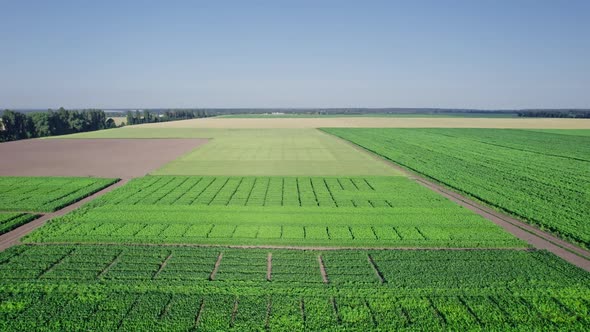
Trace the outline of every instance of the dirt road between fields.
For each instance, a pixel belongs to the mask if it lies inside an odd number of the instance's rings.
[[[371,153],[378,158],[386,161],[393,167],[406,175],[421,185],[429,189],[434,191],[460,205],[476,213],[501,227],[508,232],[538,249],[544,249],[581,268],[590,271],[590,251],[584,249],[574,245],[536,227],[479,203],[440,184],[434,182],[420,174],[407,169],[390,160],[383,158],[364,148],[341,138],[336,137],[346,143],[362,151]]]
[[[88,202],[113,190],[127,183],[129,179],[124,179],[105,188],[77,202],[52,213],[47,213],[36,219],[0,236],[0,252],[10,247],[19,243],[21,238],[29,233],[45,224],[49,220],[53,218],[62,216],[72,211]]]
[[[4,143],[0,143],[0,176],[85,176],[115,178],[126,178],[143,176],[161,167],[165,164],[181,156],[206,143],[208,139],[32,139]]]

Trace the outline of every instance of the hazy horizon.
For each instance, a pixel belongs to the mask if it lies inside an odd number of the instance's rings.
[[[0,6],[0,34],[4,48],[0,55],[0,106],[11,109],[82,108],[372,108],[430,108],[490,110],[590,108],[590,38],[590,2],[586,1],[413,1],[409,2],[375,1],[344,3],[340,1],[257,2],[129,1],[124,2],[32,1],[6,2]]]

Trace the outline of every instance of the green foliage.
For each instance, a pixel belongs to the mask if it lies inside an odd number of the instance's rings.
[[[69,177],[0,177],[0,211],[24,211],[51,212],[84,198],[104,188],[118,180],[112,179],[89,178]]]
[[[150,176],[136,179],[124,186],[99,198],[80,210],[53,221],[28,237],[27,242],[65,242],[172,243],[256,245],[308,245],[369,247],[523,247],[523,243],[494,224],[404,177],[358,177],[336,178],[300,177],[193,177]]]
[[[5,110],[2,116],[2,126],[5,130],[0,130],[0,141],[9,141],[29,138],[61,135],[99,130],[107,128],[107,119],[105,113],[101,110],[66,110],[61,108],[56,111],[39,112],[30,114],[26,114]]]
[[[590,326],[590,274],[569,264],[544,251],[487,250],[483,251],[442,251],[438,250],[398,251],[313,251],[274,249],[251,249],[127,246],[50,245],[46,246],[16,246],[0,254],[0,328],[4,331],[41,330],[121,330],[182,331],[193,330],[218,331],[269,330],[273,331],[334,330],[546,330],[588,330]],[[321,254],[326,266],[328,284],[322,283],[318,258]],[[223,253],[216,278],[210,279],[217,258]],[[267,256],[272,253],[271,280],[267,280]],[[384,282],[379,282],[375,269],[383,276]],[[371,256],[375,265],[368,263]]]
[[[330,133],[342,137],[410,169],[423,174],[459,191],[464,192],[488,204],[506,211],[556,233],[564,238],[588,247],[590,243],[590,154],[590,136],[563,135],[544,132],[514,130],[478,129],[324,129]]]
[[[24,213],[8,213],[0,212],[0,234],[3,234],[12,230],[35,219],[38,216]]]

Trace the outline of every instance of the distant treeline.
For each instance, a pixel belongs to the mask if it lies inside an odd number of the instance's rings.
[[[169,110],[162,112],[153,112],[149,110],[145,110],[141,111],[137,110],[138,111],[127,111],[126,115],[127,119],[127,124],[129,125],[145,123],[163,122],[207,117],[212,116],[207,111],[203,110]]]
[[[532,117],[555,118],[590,118],[590,110],[528,110],[524,111],[520,111],[517,113],[519,117]]]
[[[92,131],[116,127],[114,120],[106,117],[105,113],[101,110],[66,110],[61,108],[56,111],[51,110],[44,112],[38,112],[26,114],[9,110],[4,111],[1,118],[0,129],[0,141],[10,141],[31,138],[70,134],[75,133]]]

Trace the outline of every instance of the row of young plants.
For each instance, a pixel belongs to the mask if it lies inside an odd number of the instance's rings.
[[[448,204],[445,199],[418,186],[404,177],[350,177],[346,178],[320,177],[198,177],[176,176],[150,176],[136,179],[117,191],[100,198],[96,203],[104,205],[156,205],[160,206],[179,205],[247,206],[293,206],[316,207],[384,207],[433,206],[444,206]]]
[[[113,179],[69,177],[0,177],[0,211],[17,211],[52,212],[86,197],[112,184],[119,180]]]
[[[237,249],[218,247],[140,246],[54,245],[15,246],[0,254],[0,282],[12,283],[16,280],[35,282],[59,282],[65,280],[93,283],[100,282],[110,283],[145,282],[170,285],[235,283],[268,284],[284,287],[300,284],[329,284],[355,287],[364,284],[380,284],[383,288],[402,289],[459,289],[463,287],[477,289],[499,289],[510,287],[516,289],[559,289],[567,286],[587,289],[590,284],[590,274],[544,251],[512,250],[333,250],[324,251],[275,249]],[[327,278],[324,282],[321,270],[323,264]]]
[[[548,155],[558,156],[573,159],[590,161],[590,146],[588,143],[588,138],[580,135],[568,135],[564,137],[563,133],[541,132],[526,130],[502,129],[485,129],[481,128],[473,129],[463,129],[459,130],[442,128],[428,130],[432,132],[448,136],[466,138],[488,144],[514,149]],[[570,132],[566,129],[565,132]]]
[[[149,203],[166,196],[171,190],[186,194],[190,193],[179,181],[199,183],[199,181],[243,182],[247,179],[281,183],[285,178],[198,178],[188,177],[148,176],[131,182],[127,185],[101,197],[75,212],[54,220],[28,237],[25,242],[70,242],[99,243],[103,242],[250,245],[302,245],[406,247],[523,247],[524,243],[504,231],[500,227],[403,177],[377,177],[357,179],[358,188],[341,190],[351,192],[352,202],[361,202],[363,195],[373,195],[372,199],[364,202],[388,201],[387,206],[369,205],[362,208],[360,203],[347,207],[300,206],[296,204],[287,206],[195,205],[177,205],[169,201],[161,205]],[[158,183],[174,184],[171,188],[164,190],[153,190]],[[324,183],[340,178],[307,178],[310,184],[319,179]],[[313,198],[322,196],[312,191]],[[294,181],[298,178],[288,178]]]
[[[37,215],[24,213],[6,213],[0,212],[0,234],[3,234],[12,230],[37,218]]]
[[[357,284],[355,288],[338,288],[324,285],[306,286],[304,294],[298,294],[302,289],[292,288],[282,290],[257,287],[243,287],[240,283],[214,288],[197,290],[164,287],[160,290],[129,285],[97,284],[70,284],[62,286],[36,283],[0,284],[0,328],[4,331],[38,331],[88,330],[99,331],[125,330],[184,331],[194,330],[219,331],[269,330],[276,331],[293,330],[297,331],[342,330],[364,331],[373,330],[567,330],[586,330],[590,327],[588,294],[548,295],[542,293],[522,295],[499,289],[492,293],[483,291],[479,295],[463,294],[454,295],[422,294],[409,295],[392,289],[381,289],[378,295],[370,289]]]
[[[581,136],[558,135],[559,143],[549,144],[557,135],[531,131],[519,134],[519,143],[509,144],[504,137],[506,130],[488,130],[478,134],[472,130],[454,129],[421,129],[415,130],[393,129],[324,129],[330,133],[346,139],[395,162],[493,206],[499,208],[556,233],[564,238],[586,247],[590,245],[590,198],[590,170],[585,146],[590,145],[590,138]]]

